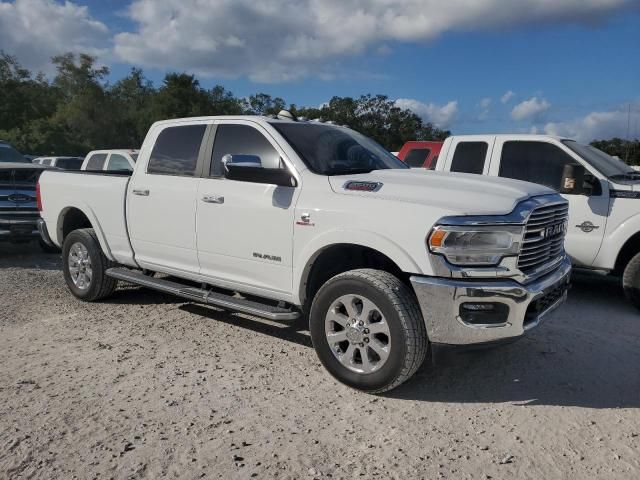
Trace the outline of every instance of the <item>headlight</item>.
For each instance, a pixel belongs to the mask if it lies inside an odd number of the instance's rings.
[[[429,249],[432,253],[444,255],[451,264],[467,266],[473,265],[484,266],[497,265],[503,257],[519,254],[522,231],[522,226],[506,225],[504,226],[436,226],[431,232],[427,240]]]

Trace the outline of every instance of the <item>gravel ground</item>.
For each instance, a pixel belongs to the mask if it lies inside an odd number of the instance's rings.
[[[93,478],[385,478],[604,479],[640,479],[640,315],[624,301],[618,284],[602,278],[577,277],[567,305],[547,323],[517,343],[488,351],[441,357],[435,367],[426,364],[411,381],[387,395],[375,397],[357,392],[336,383],[319,365],[304,324],[279,324],[201,306],[135,287],[121,287],[110,301],[86,305],[74,299],[64,285],[58,256],[40,254],[36,246],[0,246],[0,478],[86,479]]]

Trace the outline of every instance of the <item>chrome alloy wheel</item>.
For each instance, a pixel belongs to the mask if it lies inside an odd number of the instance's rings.
[[[76,242],[71,247],[68,254],[68,265],[71,278],[75,286],[81,290],[85,290],[89,288],[91,284],[92,274],[92,266],[90,257],[87,248],[81,242]]]
[[[389,326],[380,309],[370,300],[360,295],[349,294],[340,297],[332,303],[325,318],[325,333],[330,349],[343,366],[356,373],[367,374],[377,371],[385,364],[389,356],[390,348],[390,331]]]

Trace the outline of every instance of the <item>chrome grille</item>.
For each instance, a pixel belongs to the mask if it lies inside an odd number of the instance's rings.
[[[533,272],[561,256],[564,250],[564,242],[568,213],[568,203],[541,206],[533,210],[528,219],[525,229],[521,252],[518,258],[518,268],[525,274]],[[563,225],[560,231],[556,231],[559,224]]]

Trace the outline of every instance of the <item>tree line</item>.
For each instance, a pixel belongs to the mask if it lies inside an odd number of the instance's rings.
[[[451,133],[424,121],[411,110],[399,108],[385,95],[363,95],[357,98],[336,96],[320,107],[301,107],[265,93],[259,93],[240,98],[220,84],[206,90],[193,74],[169,72],[157,88],[139,68],[132,68],[129,74],[114,83],[108,82],[109,67],[97,65],[96,58],[90,55],[69,53],[51,58],[56,72],[51,80],[41,73],[33,73],[21,65],[15,57],[0,50],[0,137],[25,154],[50,155],[84,155],[91,150],[107,148],[139,148],[150,125],[157,120],[194,116],[219,115],[273,115],[285,108],[298,116],[346,125],[374,139],[391,151],[397,150],[408,140],[442,140]],[[631,164],[640,164],[640,140],[613,139],[593,141],[594,146]]]
[[[221,85],[208,89],[203,88],[196,76],[185,73],[167,73],[159,87],[155,87],[140,68],[132,68],[128,75],[113,83],[108,82],[109,68],[96,64],[96,58],[86,54],[76,55],[69,53],[51,58],[56,72],[51,80],[41,73],[36,74],[21,66],[16,57],[0,51],[0,137],[25,154],[52,155],[83,155],[91,150],[107,148],[139,148],[150,125],[157,120],[195,116],[218,115],[273,115],[285,108],[298,116],[345,124],[373,138],[389,150],[398,150],[405,141],[419,139],[429,140],[446,138],[450,133],[424,121],[412,111],[398,107],[385,95],[364,95],[357,98],[335,96],[326,104],[318,108],[299,107],[265,93],[257,93],[244,98],[238,97]]]

